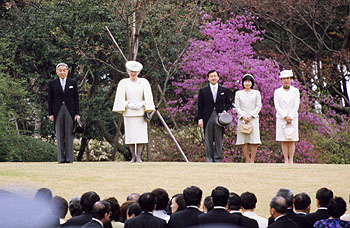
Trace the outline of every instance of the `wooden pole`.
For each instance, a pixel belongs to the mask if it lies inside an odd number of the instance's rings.
[[[109,34],[112,40],[121,54],[125,61],[126,62],[128,61],[127,58],[126,58],[118,44],[111,33],[108,27],[106,25],[105,27]]]
[[[189,162],[186,156],[178,143],[176,139],[172,133],[170,129],[167,125],[165,121],[157,109],[155,111],[162,123],[168,132],[172,139],[176,145],[178,149],[181,153],[186,162]]]

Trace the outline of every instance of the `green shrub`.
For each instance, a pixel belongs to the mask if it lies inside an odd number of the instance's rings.
[[[176,145],[164,127],[162,126],[151,124],[151,129],[149,133],[151,145],[152,161],[184,161],[183,157],[179,150],[177,149]],[[200,132],[199,128],[195,125],[191,126],[183,126],[178,129],[172,129],[172,133],[181,147],[188,160],[192,162],[205,161],[204,135]],[[144,152],[144,157],[148,153]]]
[[[19,135],[8,135],[0,134],[0,161],[5,162],[48,162],[57,160],[57,153],[56,146],[38,139],[29,136]]]
[[[318,138],[317,142],[316,147],[320,152],[321,160],[322,163],[335,164],[350,164],[350,131],[345,129],[344,130],[338,131],[337,134],[332,134],[327,137]]]

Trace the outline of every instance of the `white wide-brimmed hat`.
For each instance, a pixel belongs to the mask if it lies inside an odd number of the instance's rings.
[[[293,71],[291,70],[284,70],[280,72],[280,74],[279,78],[291,78],[295,75],[293,75]]]
[[[127,69],[127,70],[134,71],[141,71],[143,67],[144,66],[140,63],[136,61],[127,61],[125,65]]]

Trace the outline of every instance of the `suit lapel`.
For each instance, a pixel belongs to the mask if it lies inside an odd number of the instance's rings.
[[[70,85],[70,81],[68,77],[67,76],[66,81],[65,87],[64,94],[67,93],[68,90]]]
[[[55,84],[57,85],[54,85],[58,87],[60,92],[63,94],[64,93],[61,85],[60,78],[57,78]]]
[[[213,95],[209,84],[205,89],[206,89],[207,98],[208,96],[210,100],[214,103]]]
[[[225,92],[224,91],[223,87],[219,85],[218,87],[217,100],[221,97],[221,93]]]

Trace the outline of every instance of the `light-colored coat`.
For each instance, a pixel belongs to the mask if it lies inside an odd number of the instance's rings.
[[[118,112],[123,114],[123,116],[143,116],[145,111],[150,112],[155,109],[155,105],[154,105],[152,93],[150,85],[147,79],[143,78],[138,78],[136,82],[133,82],[128,78],[121,80],[118,85],[115,98],[114,105],[112,111]],[[140,102],[144,102],[144,108],[139,110],[130,109],[126,107],[128,102],[131,102],[135,104]]]
[[[251,90],[248,92],[244,90],[236,91],[235,100],[235,107],[237,114],[237,136],[236,145],[240,145],[248,143],[251,144],[261,144],[259,126],[259,113],[262,107],[260,91],[256,90]],[[253,127],[252,133],[248,134],[244,134],[239,131],[240,126],[243,120],[242,116],[248,116],[252,116],[251,123]]]
[[[274,93],[274,102],[276,111],[276,141],[299,141],[298,128],[298,111],[300,103],[300,94],[298,89],[290,85],[290,89],[287,91],[283,89],[283,87],[276,89]],[[295,133],[292,139],[287,140],[282,130],[286,127],[286,121],[283,119],[288,116],[292,119],[292,124]]]

